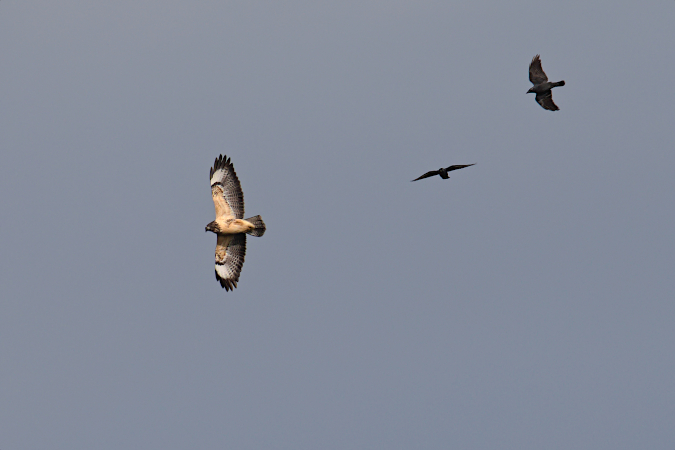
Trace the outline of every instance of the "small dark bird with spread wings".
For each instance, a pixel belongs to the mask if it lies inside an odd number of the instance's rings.
[[[558,106],[552,101],[552,88],[565,85],[565,81],[553,82],[549,82],[547,76],[543,70],[541,64],[540,56],[538,53],[532,60],[529,67],[529,80],[535,85],[526,92],[536,94],[535,100],[546,110],[555,111],[559,110]]]
[[[222,287],[228,291],[236,288],[237,284],[244,261],[246,249],[246,233],[255,236],[262,236],[266,230],[265,224],[259,215],[244,220],[244,201],[240,183],[229,158],[221,154],[215,161],[214,165],[210,170],[210,180],[213,200],[215,208],[216,220],[206,226],[205,231],[210,231],[217,234],[217,243],[215,251],[215,274]]]
[[[460,165],[453,165],[446,168],[441,168],[434,171],[430,171],[419,177],[410,181],[415,181],[434,176],[439,174],[442,179],[448,179],[449,177],[448,172],[451,171],[475,165],[476,164]]]

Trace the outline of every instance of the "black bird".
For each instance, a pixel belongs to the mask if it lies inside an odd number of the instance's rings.
[[[448,172],[451,171],[475,165],[475,164],[461,165],[453,165],[446,168],[441,168],[437,170],[428,172],[412,181],[416,181],[422,179],[438,175],[443,179],[449,179]]]
[[[552,88],[566,85],[564,80],[557,82],[549,82],[547,76],[543,70],[541,64],[540,56],[538,53],[532,60],[529,67],[529,79],[535,85],[526,92],[529,93],[536,93],[536,100],[545,110],[557,111],[559,109],[552,99]]]

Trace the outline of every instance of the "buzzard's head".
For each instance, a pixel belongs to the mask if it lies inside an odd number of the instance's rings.
[[[529,89],[526,93],[535,93],[534,88],[535,87],[533,87]]]
[[[216,233],[220,230],[216,222],[214,220],[205,227],[205,232],[208,231],[210,231]]]

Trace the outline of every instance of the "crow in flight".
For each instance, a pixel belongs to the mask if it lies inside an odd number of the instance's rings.
[[[536,100],[545,110],[555,111],[559,110],[558,106],[552,101],[552,88],[565,85],[565,81],[553,82],[549,82],[547,76],[543,70],[541,64],[540,55],[537,54],[532,60],[529,67],[529,80],[535,85],[526,92],[529,93],[536,93]]]
[[[422,179],[438,175],[443,179],[449,179],[448,172],[451,171],[475,165],[475,164],[461,165],[453,165],[446,168],[441,168],[437,170],[428,172],[412,181],[416,181]]]

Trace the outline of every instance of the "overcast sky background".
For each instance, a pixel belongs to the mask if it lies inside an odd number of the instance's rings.
[[[0,167],[0,446],[1,450],[145,449],[675,449],[675,175],[675,4],[671,1],[346,1],[3,1],[0,5],[1,162]],[[213,276],[215,236],[202,230],[215,217],[207,173],[220,152],[231,157],[244,189],[247,215],[261,214],[269,229],[263,238],[251,238],[237,290],[225,292]],[[568,83],[553,92],[559,112],[544,111],[528,91],[528,63],[539,52],[548,77]],[[451,175],[451,179],[409,180],[443,165],[478,163]]]

